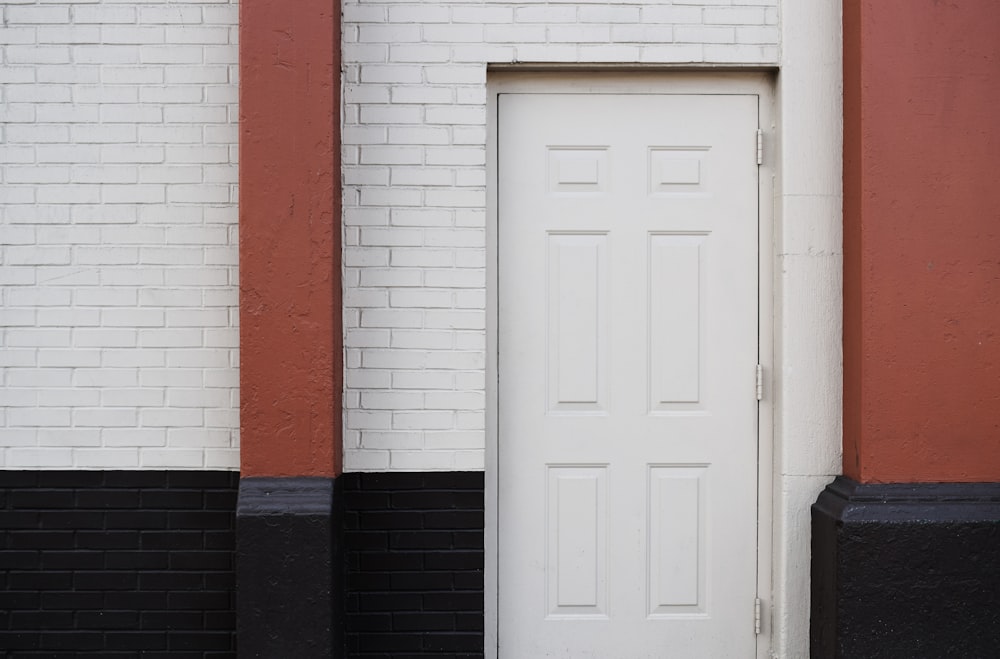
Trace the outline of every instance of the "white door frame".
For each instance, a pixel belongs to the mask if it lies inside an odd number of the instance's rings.
[[[619,70],[609,72],[556,70],[542,71],[492,71],[488,79],[487,192],[487,349],[485,499],[485,651],[488,658],[497,656],[498,628],[497,604],[498,586],[498,502],[497,443],[498,437],[497,378],[498,294],[497,245],[498,195],[496,182],[498,143],[497,126],[497,100],[500,93],[537,93],[570,92],[702,94],[750,94],[759,96],[759,124],[763,131],[765,145],[776,145],[776,113],[773,75],[766,72],[682,72]],[[764,370],[764,396],[758,408],[758,555],[757,592],[767,610],[772,600],[772,574],[775,567],[772,540],[774,510],[774,417],[775,403],[771,375],[774,371],[774,297],[775,265],[774,234],[775,218],[774,207],[777,161],[776,150],[763,158],[758,177],[759,223],[758,359]],[[772,645],[771,625],[765,620],[757,640],[757,658],[768,658]],[[747,612],[748,620],[755,613],[751,610]]]

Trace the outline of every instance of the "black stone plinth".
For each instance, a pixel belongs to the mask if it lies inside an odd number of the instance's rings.
[[[236,570],[237,578],[237,620],[239,657],[269,659],[310,658],[339,659],[344,656],[343,627],[343,560],[339,484],[336,479],[311,477],[277,478],[252,477],[240,479],[237,512]]]
[[[860,484],[841,475],[824,490],[812,508],[812,579],[811,656],[815,659],[921,659],[1000,657],[1000,483],[941,484]]]

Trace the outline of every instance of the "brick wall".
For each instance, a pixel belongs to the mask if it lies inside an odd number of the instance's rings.
[[[1,6],[0,131],[0,296],[0,468],[171,468],[232,469],[238,464],[236,195],[237,7],[231,0],[183,2],[43,2],[14,0]]]
[[[184,2],[18,2],[4,4],[0,43],[3,54],[0,153],[3,333],[0,339],[0,468],[235,468],[238,460],[236,228],[236,5],[233,0]],[[724,0],[646,4],[590,2],[525,5],[509,2],[348,2],[344,3],[345,316],[347,351],[345,462],[348,470],[482,469],[484,444],[486,63],[562,62],[775,64],[777,60],[777,0]]]
[[[484,482],[482,473],[452,473],[428,473],[344,474],[345,544],[348,566],[346,633],[348,656],[370,659],[396,657],[483,657],[483,570]]]
[[[695,63],[776,65],[778,58],[778,0],[728,0],[643,3],[578,2],[530,4],[491,0],[482,3],[346,1],[344,5],[344,260],[346,373],[345,412],[345,468],[358,471],[482,469],[485,431],[486,181],[486,64],[522,62],[658,64]]]
[[[237,475],[233,472],[0,471],[0,646],[4,657],[69,657],[84,656],[189,659],[235,657],[235,632],[233,550]]]

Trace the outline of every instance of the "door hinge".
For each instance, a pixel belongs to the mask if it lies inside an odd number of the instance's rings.
[[[762,602],[760,598],[755,598],[754,605],[754,627],[755,635],[761,634],[762,618]]]
[[[760,401],[763,400],[763,389],[764,387],[763,368],[761,364],[756,364],[756,379],[755,384],[756,400]]]
[[[760,165],[763,163],[763,132],[761,128],[758,128],[756,134],[756,154],[757,164]]]

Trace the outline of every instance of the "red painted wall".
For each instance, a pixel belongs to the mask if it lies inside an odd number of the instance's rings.
[[[240,0],[240,303],[241,383],[241,476],[335,476],[341,472],[341,425],[342,340],[340,264],[340,170],[339,151],[340,5],[333,0]]]
[[[995,0],[844,0],[844,277],[844,474],[864,482],[1000,481],[1000,3]]]

